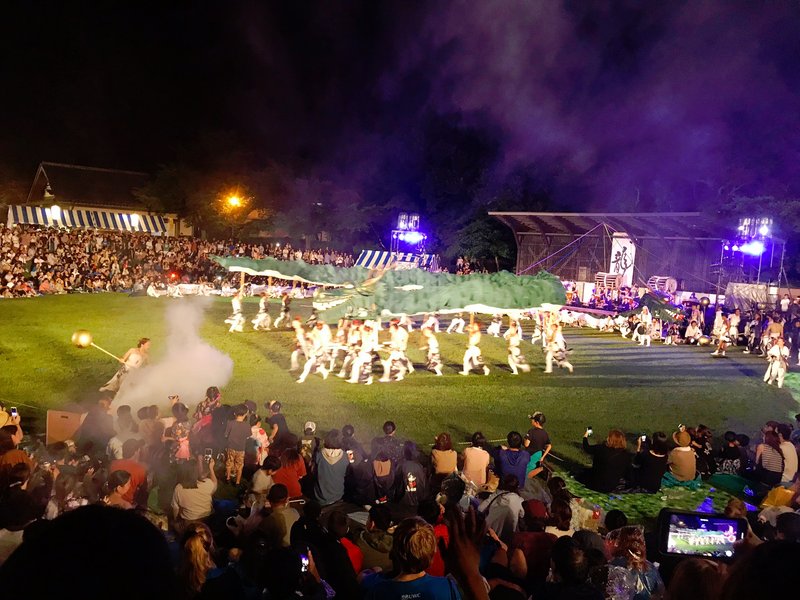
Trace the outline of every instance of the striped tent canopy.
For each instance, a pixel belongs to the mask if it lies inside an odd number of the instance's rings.
[[[28,224],[44,226],[113,230],[122,231],[147,233],[159,235],[165,233],[167,229],[163,216],[140,213],[128,213],[117,211],[104,210],[62,209],[55,215],[49,207],[12,205],[9,209],[8,216],[8,227],[17,224]]]
[[[363,250],[354,264],[370,269],[377,269],[386,267],[394,260],[397,264],[396,266],[401,269],[406,268],[416,268],[429,269],[433,267],[435,263],[435,255],[430,254],[394,253],[386,251],[368,250]]]

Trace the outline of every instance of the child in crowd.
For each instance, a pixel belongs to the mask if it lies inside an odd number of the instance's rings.
[[[235,474],[235,484],[240,485],[244,463],[244,454],[246,442],[251,433],[251,425],[244,420],[248,414],[247,406],[239,405],[233,408],[233,419],[228,421],[225,432],[226,448],[226,481],[230,484],[232,474]]]

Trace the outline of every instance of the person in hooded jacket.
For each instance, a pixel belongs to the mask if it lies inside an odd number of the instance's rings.
[[[314,488],[314,495],[323,507],[330,505],[343,499],[345,488],[345,479],[349,464],[350,464],[341,446],[339,435],[339,430],[333,429],[325,437],[322,449],[315,456],[315,460],[317,476]]]

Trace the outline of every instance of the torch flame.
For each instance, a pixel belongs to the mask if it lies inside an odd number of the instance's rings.
[[[87,330],[76,330],[73,334],[71,340],[73,344],[77,347],[82,348],[87,348],[92,345],[93,339],[91,333]]]

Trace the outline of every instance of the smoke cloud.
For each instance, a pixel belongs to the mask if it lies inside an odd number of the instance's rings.
[[[134,412],[143,406],[155,404],[164,405],[169,395],[179,395],[184,403],[191,407],[204,398],[207,387],[214,386],[222,387],[230,380],[233,370],[233,360],[204,341],[199,334],[206,310],[213,301],[209,298],[186,298],[172,302],[165,314],[167,325],[166,355],[158,362],[131,372],[125,379],[115,399],[115,405],[125,404],[131,405]]]

